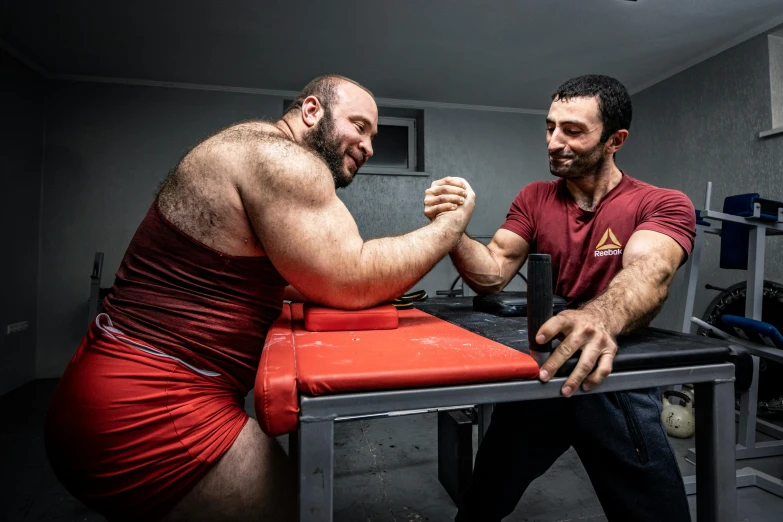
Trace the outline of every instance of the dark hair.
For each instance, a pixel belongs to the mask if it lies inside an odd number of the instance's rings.
[[[603,130],[600,141],[605,142],[612,134],[621,129],[629,130],[632,118],[632,104],[630,96],[624,85],[614,78],[602,75],[586,75],[567,80],[552,94],[552,101],[565,100],[580,97],[598,97],[599,114],[603,124]]]
[[[326,111],[329,111],[336,98],[336,87],[341,82],[346,82],[354,84],[367,92],[370,96],[374,97],[373,93],[367,88],[355,81],[343,76],[335,74],[328,74],[316,78],[310,81],[299,93],[285,112],[285,115],[295,110],[301,110],[304,100],[310,96],[315,96],[319,101]]]

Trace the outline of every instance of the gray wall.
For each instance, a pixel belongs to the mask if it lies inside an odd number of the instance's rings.
[[[721,210],[725,196],[756,191],[766,198],[783,200],[783,134],[760,140],[757,133],[772,128],[772,118],[767,35],[760,35],[639,93],[634,96],[634,120],[627,146],[618,156],[618,164],[631,175],[657,185],[681,190],[689,196],[697,209],[703,207],[707,181],[713,181],[711,208]],[[716,292],[703,289],[705,283],[723,287],[746,279],[746,271],[722,270],[718,266],[719,238],[708,234],[705,241],[701,267],[700,288],[693,312],[700,317]],[[680,269],[667,304],[655,324],[666,328],[679,329],[682,320],[686,282]],[[783,239],[767,239],[766,278],[783,282]]]
[[[2,277],[0,285],[0,367],[0,395],[35,378],[36,340],[38,280],[41,173],[45,111],[45,85],[37,74],[0,49],[0,157],[0,178],[2,182],[0,193],[0,220],[3,224],[3,248],[0,257],[0,273]],[[6,324],[27,320],[31,326],[28,330],[6,336]]]
[[[106,253],[102,286],[109,286],[130,240],[153,199],[156,186],[187,148],[205,135],[232,121],[260,117],[277,118],[282,110],[283,98],[229,93],[87,83],[51,82],[43,186],[41,290],[37,374],[39,378],[59,376],[76,348],[86,328],[89,275],[95,250]],[[499,227],[517,190],[534,179],[546,179],[548,175],[542,116],[470,111],[425,110],[425,163],[429,177],[363,175],[339,194],[353,214],[364,238],[403,233],[426,223],[422,213],[424,191],[434,179],[449,175],[467,177],[478,194],[478,204],[468,232],[488,236]],[[457,273],[446,259],[416,286],[431,292],[447,288]]]

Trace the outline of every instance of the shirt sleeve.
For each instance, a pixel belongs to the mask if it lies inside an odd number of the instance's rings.
[[[688,197],[680,191],[665,189],[660,189],[653,192],[642,208],[643,213],[641,221],[635,230],[650,230],[664,234],[675,240],[689,256],[693,248],[696,232],[696,220],[694,206]]]
[[[535,235],[535,222],[532,209],[535,208],[533,204],[536,200],[535,194],[536,188],[536,184],[530,184],[523,188],[516,197],[512,203],[508,213],[507,212],[506,220],[500,228],[508,230],[515,233],[532,245]]]

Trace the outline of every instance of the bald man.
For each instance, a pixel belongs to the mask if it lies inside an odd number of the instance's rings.
[[[66,370],[51,403],[46,426],[46,446],[54,471],[73,495],[111,520],[294,520],[294,480],[283,450],[244,413],[243,399],[253,385],[267,329],[280,313],[284,297],[299,292],[308,300],[343,309],[359,309],[390,301],[409,289],[457,244],[473,211],[475,195],[464,179],[445,178],[446,189],[431,203],[440,213],[430,224],[400,237],[363,241],[354,220],[335,192],[349,184],[372,153],[372,140],[377,131],[378,112],[372,93],[352,80],[334,75],[319,77],[306,86],[279,122],[244,122],[217,132],[188,151],[169,175],[129,245],[103,313],[96,318]]]

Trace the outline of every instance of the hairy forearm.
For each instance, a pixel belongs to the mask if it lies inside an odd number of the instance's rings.
[[[462,233],[461,223],[454,219],[437,219],[428,225],[404,235],[367,241],[362,246],[351,285],[352,289],[343,297],[345,301],[341,306],[347,308],[363,308],[391,300],[401,295],[428,272],[454,247]]]
[[[668,288],[674,274],[672,268],[651,256],[646,256],[638,259],[620,271],[610,283],[604,292],[584,305],[582,309],[597,316],[613,335],[631,331],[639,327],[648,325],[660,310],[668,295]]]
[[[505,282],[499,261],[489,248],[476,240],[470,239],[467,235],[463,235],[457,247],[450,254],[451,259],[459,273],[471,289],[479,294],[489,294],[496,293],[502,290]]]

